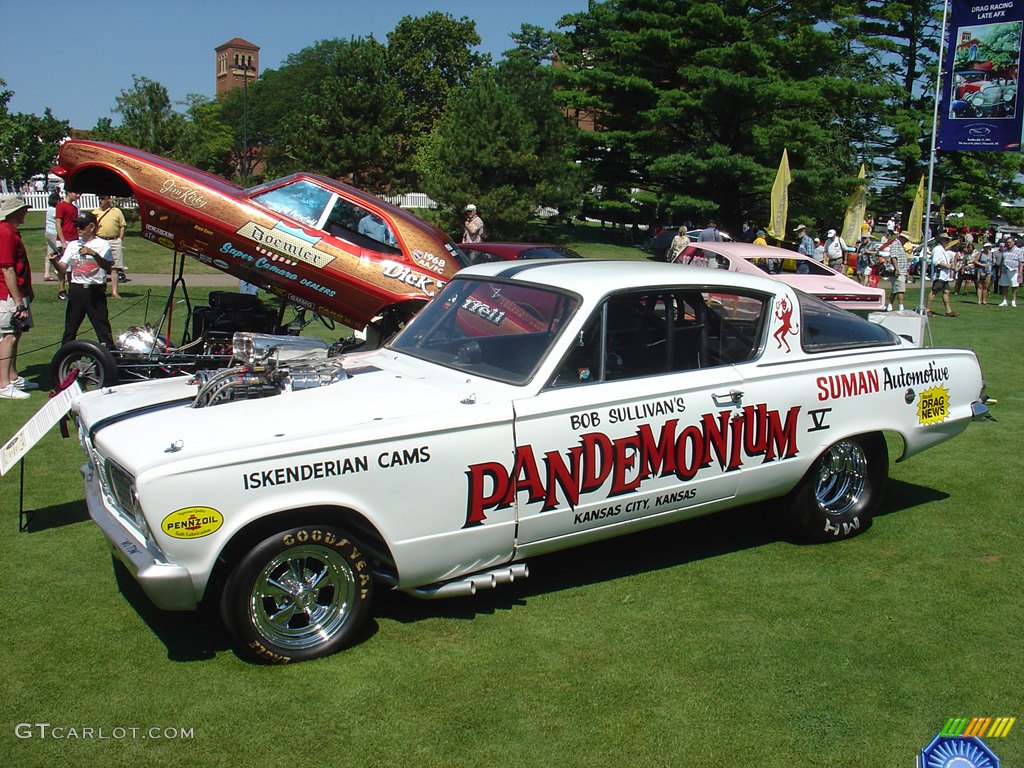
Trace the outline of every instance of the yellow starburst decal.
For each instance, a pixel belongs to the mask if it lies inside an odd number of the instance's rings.
[[[949,392],[943,385],[921,391],[918,402],[918,416],[920,425],[927,425],[940,423],[948,419],[950,415],[950,399]]]

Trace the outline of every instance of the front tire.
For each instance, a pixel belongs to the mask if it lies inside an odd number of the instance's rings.
[[[328,526],[309,525],[290,529],[266,538],[240,560],[228,578],[221,596],[221,616],[240,656],[252,661],[282,664],[326,656],[352,644],[368,616],[373,586],[369,563],[362,549],[341,530]]]
[[[850,538],[868,529],[883,497],[888,475],[888,452],[883,434],[876,433],[845,438],[833,444],[818,457],[792,494],[789,518],[794,534],[805,541],[824,542]]]
[[[77,380],[83,390],[87,391],[118,384],[118,370],[116,362],[110,351],[105,347],[87,340],[72,340],[60,347],[51,362],[51,379],[54,385],[63,381],[76,368],[79,372]]]

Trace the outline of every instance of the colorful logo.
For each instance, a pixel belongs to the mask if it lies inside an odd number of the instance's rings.
[[[1016,717],[963,717],[959,718],[949,718],[938,736],[947,738],[956,737],[976,737],[995,738],[1006,737],[1017,720]]]
[[[938,735],[921,752],[917,761],[917,768],[999,768],[1000,764],[999,758],[977,737],[960,737],[948,738]]]
[[[161,529],[166,535],[178,539],[194,539],[204,537],[217,531],[223,523],[223,515],[216,510],[208,507],[197,506],[180,509],[167,515],[161,522]]]

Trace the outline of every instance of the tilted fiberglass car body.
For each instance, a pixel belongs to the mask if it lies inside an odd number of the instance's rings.
[[[774,498],[797,534],[817,542],[849,537],[867,528],[883,497],[888,469],[886,431],[902,439],[901,460],[958,434],[983,410],[980,366],[970,350],[914,348],[887,330],[775,281],[721,270],[652,263],[565,260],[491,263],[462,270],[386,347],[332,357],[310,340],[238,335],[235,368],[211,374],[124,385],[79,395],[73,409],[89,462],[83,468],[89,512],[151,599],[162,609],[194,609],[202,601],[217,605],[240,654],[279,663],[325,655],[357,640],[375,589],[392,588],[423,597],[466,595],[525,577],[529,557],[756,501]]]
[[[457,270],[466,265],[463,254],[444,232],[408,212],[339,181],[303,172],[245,189],[219,177],[167,159],[118,144],[73,140],[63,143],[55,171],[64,178],[68,189],[137,199],[144,237],[257,285],[285,299],[354,328],[361,328],[378,316],[393,314],[404,320],[429,300]]]

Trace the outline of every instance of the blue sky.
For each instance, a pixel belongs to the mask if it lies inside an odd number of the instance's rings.
[[[260,47],[261,69],[278,68],[286,57],[320,40],[373,35],[381,42],[403,16],[422,16],[433,10],[473,19],[483,42],[479,49],[497,58],[513,45],[509,35],[526,22],[551,30],[564,14],[587,10],[587,0],[507,0],[503,2],[451,0],[372,0],[354,3],[350,0],[246,0],[240,3],[217,0],[173,0],[159,4],[146,0],[99,0],[92,2],[57,0],[0,0],[0,77],[15,94],[8,106],[9,111],[40,114],[49,106],[57,118],[69,120],[74,128],[91,128],[100,117],[118,118],[110,112],[121,92],[131,87],[133,73],[164,84],[173,102],[183,101],[190,92],[214,97],[215,47],[238,36]]]

